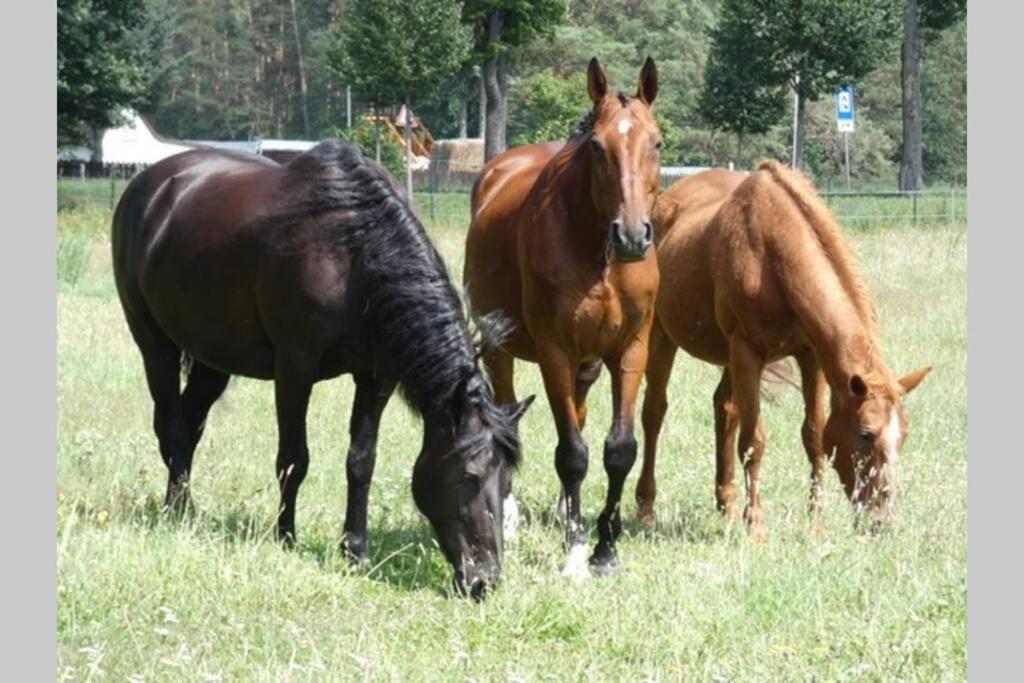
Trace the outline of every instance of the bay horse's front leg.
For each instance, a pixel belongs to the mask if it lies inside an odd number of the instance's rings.
[[[279,351],[275,364],[275,398],[279,441],[276,467],[281,496],[277,522],[277,538],[288,547],[293,546],[296,540],[294,518],[298,490],[308,471],[309,459],[307,440],[306,419],[309,400],[315,376],[315,368],[317,363],[303,354],[287,355]]]
[[[644,431],[644,450],[642,468],[636,487],[637,519],[640,524],[651,525],[655,520],[654,505],[657,491],[655,471],[657,444],[668,405],[667,388],[677,348],[661,327],[659,323],[655,322],[650,337],[650,348],[646,371],[647,384],[642,410],[642,423]]]
[[[739,415],[739,458],[744,467],[747,497],[747,504],[744,510],[744,519],[752,533],[759,538],[764,535],[763,518],[759,490],[759,472],[765,446],[765,438],[760,409],[760,386],[764,363],[763,359],[742,339],[734,335],[730,340],[730,375],[732,392]]]
[[[552,346],[540,350],[540,365],[545,387],[558,435],[558,442],[555,453],[555,467],[561,483],[566,512],[565,527],[565,549],[567,553],[567,560],[562,575],[583,578],[589,575],[586,559],[588,549],[587,536],[581,517],[580,488],[588,470],[588,449],[581,436],[575,401],[575,381],[578,365],[571,362],[559,348]]]
[[[634,408],[640,385],[647,363],[650,321],[645,326],[620,357],[609,359],[608,365],[612,380],[613,406],[613,422],[604,446],[604,465],[608,478],[608,486],[605,506],[598,519],[598,543],[590,560],[592,570],[597,574],[602,575],[610,573],[619,567],[614,545],[622,530],[620,507],[625,480],[637,457],[637,444],[634,434]]]
[[[395,382],[382,382],[371,375],[355,377],[356,387],[355,397],[350,420],[350,443],[346,460],[347,490],[347,501],[342,548],[358,565],[368,563],[367,511],[369,491],[374,470],[379,426],[382,414],[395,388]]]

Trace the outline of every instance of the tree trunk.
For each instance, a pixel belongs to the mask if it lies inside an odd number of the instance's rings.
[[[487,96],[484,75],[484,68],[481,68],[479,80],[479,106],[478,117],[479,121],[478,132],[478,138],[485,139],[487,103]]]
[[[296,0],[291,0],[291,11],[296,45],[301,97],[304,132],[306,139],[310,139],[310,129],[308,107],[308,101],[307,86],[302,47],[297,19]]]
[[[372,107],[376,137],[375,135],[376,160],[378,164],[381,162],[381,132],[380,119],[379,106],[375,103]]]
[[[508,52],[501,52],[488,58],[484,65],[484,77],[487,98],[486,109],[486,130],[484,138],[485,154],[485,162],[490,160],[505,150],[506,117],[507,109]],[[504,20],[504,13],[500,10],[491,10],[487,17],[487,26],[488,46],[494,46],[499,43]]]
[[[921,190],[923,173],[922,150],[922,114],[920,80],[921,42],[920,29],[920,12],[918,0],[907,0],[904,22],[904,39],[901,51],[901,74],[903,141],[899,178],[899,187],[901,191]]]
[[[412,113],[410,103],[410,97],[407,95],[405,99],[405,121],[404,130],[405,146],[406,168],[406,192],[408,199],[409,205],[413,207],[412,176],[411,127]]]
[[[803,152],[805,140],[806,128],[805,122],[806,114],[805,110],[806,98],[798,89],[796,92],[796,102],[795,125],[793,157],[792,167],[797,170],[802,170],[803,164]]]
[[[464,96],[460,96],[460,106],[458,118],[458,138],[463,139],[467,137],[468,113],[468,97]]]

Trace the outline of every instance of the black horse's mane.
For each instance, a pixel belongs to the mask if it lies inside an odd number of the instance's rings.
[[[365,313],[371,326],[375,357],[398,377],[401,393],[409,405],[426,418],[450,418],[462,390],[476,406],[509,465],[517,465],[519,447],[517,431],[505,411],[495,403],[492,388],[478,365],[480,348],[498,343],[508,331],[508,323],[492,318],[474,322],[477,341],[444,262],[408,204],[404,191],[381,165],[363,155],[358,147],[335,140],[326,140],[289,163],[287,169],[292,184],[289,203],[276,218],[286,224],[313,219],[323,227],[331,241],[341,241],[353,256],[353,275],[359,278],[366,296]],[[463,457],[471,458],[487,446],[481,438],[457,446]]]

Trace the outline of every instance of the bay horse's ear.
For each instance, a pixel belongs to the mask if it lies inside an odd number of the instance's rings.
[[[862,398],[866,396],[868,392],[867,386],[863,379],[860,375],[853,375],[850,379],[850,389],[855,396]]]
[[[928,366],[919,369],[909,374],[898,380],[905,394],[907,394],[914,390],[929,373],[932,368]]]
[[[658,92],[657,70],[654,60],[648,56],[639,75],[638,86],[636,97],[648,105],[653,104]]]
[[[607,75],[604,69],[595,56],[590,61],[588,67],[588,92],[591,100],[596,105],[607,95],[608,87]]]
[[[525,413],[527,409],[531,406],[537,395],[531,395],[520,402],[506,406],[506,410],[510,421],[513,425],[517,425],[519,421]]]

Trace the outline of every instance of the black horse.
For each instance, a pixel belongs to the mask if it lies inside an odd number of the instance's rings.
[[[139,174],[126,189],[113,218],[112,241],[115,282],[131,333],[141,351],[154,408],[154,427],[169,475],[167,507],[180,511],[187,504],[190,466],[209,410],[234,374],[274,381],[279,440],[276,466],[281,494],[276,533],[285,544],[294,544],[296,496],[308,468],[306,413],[313,383],[350,372],[356,383],[347,465],[348,495],[343,546],[356,560],[367,560],[367,504],[380,417],[396,385],[424,421],[423,445],[413,470],[413,499],[434,528],[460,590],[478,598],[501,574],[503,505],[519,455],[517,423],[530,401],[508,407],[497,407],[489,384],[478,365],[478,352],[459,298],[441,258],[389,174],[351,145],[328,140],[284,166],[247,154],[197,149],[168,158]],[[183,361],[187,376],[184,392],[180,389]]]

